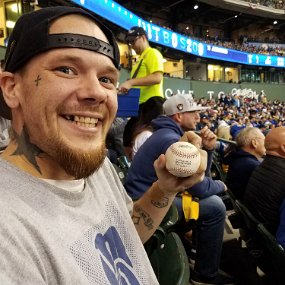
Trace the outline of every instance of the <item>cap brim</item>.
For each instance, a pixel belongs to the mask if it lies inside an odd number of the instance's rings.
[[[192,109],[188,111],[190,112],[195,111],[200,111],[210,109],[210,107],[198,106],[196,107],[190,108]]]
[[[167,110],[169,111],[168,113],[165,109],[164,111],[164,114],[168,116],[175,115],[173,114],[179,113],[190,112],[201,111],[206,110],[211,108],[209,107],[195,106],[197,107],[191,107],[191,109],[189,110],[179,110],[181,111],[175,110]]]
[[[11,119],[11,110],[7,105],[4,99],[3,94],[1,88],[0,89],[0,116],[6,119],[12,120]]]

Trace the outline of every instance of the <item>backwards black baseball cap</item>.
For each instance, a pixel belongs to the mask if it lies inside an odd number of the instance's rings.
[[[143,35],[147,37],[147,33],[146,32],[142,27],[135,26],[133,27],[129,30],[127,32],[125,39],[126,42],[128,43],[134,40],[135,38]]]
[[[15,72],[32,58],[40,53],[56,48],[64,48],[68,47],[85,49],[100,53],[110,58],[113,62],[116,68],[118,68],[120,59],[119,49],[113,33],[92,14],[80,8],[63,6],[58,6],[40,9],[23,15],[18,19],[10,37],[4,60],[4,71]],[[76,14],[88,17],[98,25],[108,39],[108,43],[87,35],[66,33],[60,34],[49,34],[49,29],[53,21],[61,17],[70,14]],[[0,116],[11,120],[11,112],[4,99],[0,89]]]

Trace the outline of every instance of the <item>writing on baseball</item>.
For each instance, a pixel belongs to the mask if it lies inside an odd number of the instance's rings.
[[[200,153],[197,147],[190,143],[186,142],[177,142],[169,146],[165,154],[166,160],[166,169],[172,174],[178,177],[188,177],[196,173],[199,167],[201,162]]]

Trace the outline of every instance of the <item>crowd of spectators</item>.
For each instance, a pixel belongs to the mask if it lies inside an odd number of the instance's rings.
[[[284,56],[285,56],[285,45],[276,44],[272,44],[256,42],[250,42],[249,39],[241,41],[228,40],[224,40],[217,37],[215,38],[207,38],[207,39],[203,41],[208,44],[225,47],[225,48],[239,50],[250,53],[254,53],[267,55]]]
[[[201,128],[206,125],[217,134],[220,127],[225,127],[228,131],[228,137],[224,137],[224,138],[233,140],[239,129],[248,126],[259,127],[265,135],[270,129],[279,126],[285,126],[285,103],[278,100],[268,100],[265,94],[261,94],[258,99],[247,98],[240,96],[225,95],[224,95],[219,99],[208,100],[203,98],[199,99],[199,103],[204,105],[212,107],[201,114],[201,120],[199,128]]]
[[[283,0],[246,0],[244,1],[249,2],[254,5],[259,5],[268,7],[276,9],[285,9],[285,1]]]
[[[205,99],[204,97],[197,99],[197,103],[210,108],[200,113],[200,121],[197,125],[197,130],[201,130],[206,124],[220,139],[233,141],[240,130],[249,126],[259,128],[265,135],[273,128],[281,126],[285,126],[285,101],[275,100],[268,100],[265,93],[262,91],[257,100],[256,98],[250,98],[236,95],[224,94],[218,99]],[[118,154],[119,156],[123,154]]]

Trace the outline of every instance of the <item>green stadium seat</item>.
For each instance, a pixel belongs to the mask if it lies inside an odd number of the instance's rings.
[[[156,236],[151,238],[157,238],[157,245],[148,256],[158,280],[160,285],[188,285],[190,276],[190,269],[187,255],[181,240],[177,234],[173,232],[167,233],[166,234],[161,231],[157,230],[155,234]],[[160,232],[161,236],[159,237],[156,235]]]

